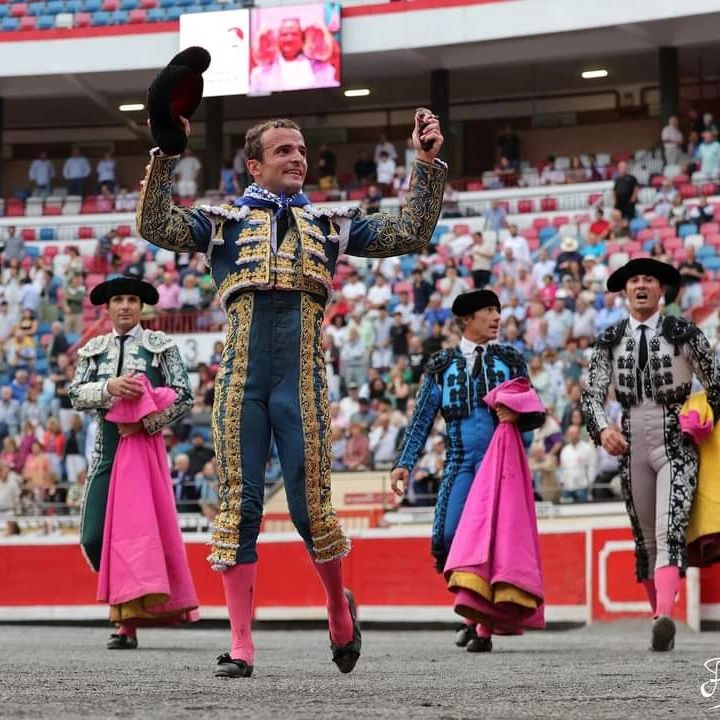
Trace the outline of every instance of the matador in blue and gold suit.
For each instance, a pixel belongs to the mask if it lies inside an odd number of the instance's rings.
[[[319,208],[306,203],[273,207],[279,198],[255,185],[233,205],[188,208],[172,205],[171,186],[176,158],[153,153],[138,206],[138,232],[151,243],[176,252],[205,252],[229,323],[221,366],[216,378],[213,429],[219,479],[220,506],[212,534],[211,566],[219,570],[257,561],[256,544],[262,516],[265,470],[272,434],[277,445],[291,517],[315,561],[322,563],[346,556],[350,546],[333,509],[330,494],[331,442],[329,405],[321,338],[324,311],[338,257],[343,253],[363,257],[386,257],[421,251],[428,245],[440,212],[447,171],[445,163],[416,161],[408,193],[399,216],[380,213],[368,215],[356,208]]]
[[[497,416],[482,400],[488,392],[507,380],[528,375],[525,361],[522,355],[511,346],[495,343],[487,343],[476,373],[476,366],[470,367],[463,351],[469,341],[464,336],[459,347],[439,351],[428,358],[416,400],[415,410],[405,432],[395,465],[411,472],[423,452],[439,411],[446,422],[446,456],[436,504],[432,533],[431,552],[435,559],[438,572],[442,571],[471,486],[498,423]],[[544,413],[529,413],[520,416],[517,425],[521,432],[526,433],[541,426],[544,421]],[[526,446],[531,439],[531,435],[525,434]]]

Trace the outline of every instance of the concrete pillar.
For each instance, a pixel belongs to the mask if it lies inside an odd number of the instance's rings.
[[[223,158],[223,132],[224,118],[223,97],[212,97],[204,99],[205,111],[205,146],[204,183],[206,189],[214,189],[218,187]]]
[[[670,116],[679,114],[678,56],[677,47],[660,47],[658,52],[660,96],[660,116],[662,127],[666,125]]]

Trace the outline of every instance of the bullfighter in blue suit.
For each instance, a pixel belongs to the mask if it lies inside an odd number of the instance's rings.
[[[456,348],[441,350],[430,357],[425,366],[414,413],[406,429],[392,475],[392,486],[395,493],[402,494],[400,483],[407,489],[411,472],[423,451],[439,411],[446,422],[447,446],[446,457],[435,510],[431,549],[438,571],[442,572],[469,491],[498,422],[516,422],[522,432],[530,432],[544,424],[544,413],[519,415],[501,406],[495,414],[482,400],[485,395],[501,383],[517,377],[527,377],[527,368],[523,356],[514,348],[496,342],[500,325],[500,303],[496,294],[489,290],[476,290],[458,295],[451,308],[462,330],[462,340]],[[466,625],[458,632],[456,643],[473,651],[488,651],[492,648],[489,635],[478,637],[473,625]]]
[[[138,208],[138,232],[151,243],[176,252],[205,252],[230,325],[215,389],[213,432],[218,463],[220,508],[212,533],[211,565],[222,573],[231,622],[232,642],[230,653],[220,656],[215,675],[226,677],[250,677],[254,652],[250,631],[257,559],[256,542],[262,517],[265,469],[272,434],[276,440],[292,520],[307,546],[326,590],[333,660],[342,672],[351,672],[360,654],[360,636],[352,593],[343,589],[341,560],[351,548],[332,507],[330,495],[331,441],[328,395],[321,339],[323,317],[337,260],[342,253],[364,257],[385,257],[420,251],[428,245],[440,213],[447,168],[437,157],[443,140],[437,117],[417,114],[413,136],[417,157],[410,186],[399,216],[379,213],[369,216],[356,208],[316,208],[301,192],[307,169],[307,151],[299,126],[287,119],[262,123],[247,131],[245,150],[247,166],[255,181],[233,205],[187,208],[173,205],[171,191],[175,157],[153,151]]]

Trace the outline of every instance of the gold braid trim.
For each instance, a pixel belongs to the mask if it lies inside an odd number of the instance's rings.
[[[212,551],[208,558],[213,569],[224,570],[236,564],[241,518],[242,478],[241,432],[242,408],[244,389],[247,378],[249,338],[253,312],[253,293],[244,293],[233,303],[232,312],[228,313],[229,328],[222,359],[215,385],[216,391],[212,415],[212,427],[217,461],[219,512],[213,523],[211,539]]]
[[[331,447],[330,418],[326,375],[321,344],[323,312],[323,305],[303,293],[301,300],[300,359],[299,396],[305,451],[305,471],[306,499],[314,559],[321,563],[346,556],[350,550],[350,542],[343,532],[331,503]]]
[[[375,236],[362,255],[370,257],[387,257],[422,251],[429,243],[441,212],[443,194],[447,176],[447,167],[416,160],[407,196],[398,217],[379,213],[369,217],[368,221],[375,231]]]
[[[172,205],[172,194],[173,171],[177,157],[172,156],[157,156],[151,153],[151,158],[141,191],[136,212],[136,222],[138,234],[154,245],[176,252],[194,251],[198,249],[192,235],[190,223],[187,217],[189,209]]]

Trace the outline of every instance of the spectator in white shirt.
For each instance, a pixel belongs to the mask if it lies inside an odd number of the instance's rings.
[[[366,296],[367,292],[367,287],[365,283],[359,280],[358,274],[356,270],[351,270],[347,278],[347,282],[343,284],[342,290],[342,294],[345,299],[349,301],[357,300]]]
[[[677,116],[669,116],[668,123],[663,129],[661,134],[661,138],[664,148],[666,164],[671,165],[675,165],[679,164],[682,153],[683,135],[679,128],[679,122]]]
[[[539,289],[544,286],[544,278],[548,275],[554,275],[555,262],[549,258],[549,254],[546,248],[541,248],[539,251],[539,256],[537,261],[532,268],[532,276],[536,286]]]
[[[91,167],[87,158],[81,154],[80,149],[76,147],[72,151],[72,155],[65,162],[63,169],[63,177],[67,180],[68,194],[83,196],[85,189],[85,183],[91,172]]]
[[[555,167],[555,158],[551,155],[548,159],[548,163],[544,168],[541,174],[540,179],[541,184],[548,185],[556,185],[565,183],[565,175],[563,171]]]
[[[408,137],[406,141],[406,147],[404,152],[405,162],[405,168],[407,169],[408,175],[411,171],[416,157],[416,153],[413,142],[412,137]]]
[[[102,194],[106,196],[110,196],[114,194],[115,190],[116,180],[115,172],[116,162],[108,151],[98,163],[96,169],[98,180]]]
[[[396,169],[396,164],[395,160],[391,158],[387,152],[382,151],[377,161],[376,172],[376,178],[377,182],[380,186],[383,196],[387,197],[392,194],[392,187]]]
[[[367,298],[369,305],[373,308],[386,307],[392,296],[392,291],[385,278],[380,272],[375,275],[375,282],[369,289],[367,293]]]
[[[396,162],[397,158],[397,152],[393,143],[388,140],[385,134],[381,134],[374,150],[374,160],[377,165],[379,163],[381,154],[385,152],[389,158]]]
[[[191,197],[196,197],[198,191],[197,178],[201,168],[201,164],[198,158],[194,154],[191,148],[187,148],[184,152],[182,157],[175,166],[174,173],[176,180],[177,195],[182,198]]]
[[[567,443],[560,452],[560,474],[559,482],[561,489],[561,501],[567,502],[584,501],[588,500],[588,492],[595,478],[596,464],[597,460],[595,448],[590,442],[580,439],[580,428],[576,425],[572,425],[566,430],[565,438]]]
[[[701,174],[709,179],[717,178],[720,173],[720,144],[717,140],[715,134],[711,130],[706,130],[703,134],[703,141],[698,147],[696,152],[701,164],[700,169]]]
[[[593,306],[589,306],[582,294],[578,298],[577,297],[571,333],[571,337],[577,339],[584,337],[593,338],[595,335],[595,328],[594,324],[597,312]]]
[[[48,155],[46,151],[41,151],[38,157],[32,163],[30,167],[28,176],[30,181],[34,183],[33,195],[45,196],[51,192],[51,185],[52,181],[55,176],[55,171],[52,162],[48,159]]]
[[[518,261],[530,265],[531,263],[530,251],[527,239],[518,233],[517,225],[511,224],[508,229],[510,234],[504,238],[502,247],[503,253],[507,248],[511,248],[513,252],[513,257]]]
[[[369,434],[369,446],[373,457],[374,469],[388,469],[393,466],[395,459],[398,428],[391,424],[391,417],[390,413],[386,411],[381,411],[375,420]]]
[[[469,286],[465,280],[458,276],[457,268],[453,265],[447,265],[445,277],[439,280],[438,285],[438,289],[442,297],[441,306],[447,308],[451,308],[453,303],[457,296],[469,290]]]
[[[443,242],[448,248],[452,257],[457,260],[465,255],[465,254],[473,244],[473,236],[468,232],[466,232],[462,225],[456,225],[453,229],[453,236]]]

